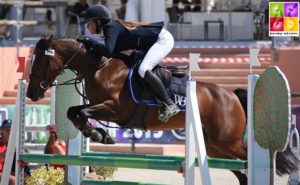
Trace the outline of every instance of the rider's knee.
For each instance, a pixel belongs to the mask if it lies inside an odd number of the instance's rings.
[[[150,69],[142,68],[144,67],[139,67],[138,72],[141,77],[144,78],[146,71]]]

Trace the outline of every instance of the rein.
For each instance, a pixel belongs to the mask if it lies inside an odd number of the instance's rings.
[[[111,58],[108,59],[99,66],[99,69],[101,69],[111,60],[113,59]]]
[[[84,102],[88,99],[85,94],[80,91],[77,86],[77,84],[78,84],[82,83],[81,84],[83,88],[84,89],[85,89],[83,81],[83,78],[78,75],[79,74],[75,71],[71,69],[70,70],[77,76],[74,78],[58,84],[53,84],[50,86],[55,86],[59,87],[57,86],[70,85],[74,85],[75,88],[77,92],[84,100]],[[60,74],[61,75],[64,71],[64,70],[68,68],[68,66],[75,56],[78,54],[79,50],[77,50],[68,60],[64,66]],[[83,44],[81,43],[80,42],[79,48],[81,48]]]
[[[70,58],[66,63],[64,66],[67,67],[68,65],[74,57],[78,54],[79,50],[77,50]],[[80,47],[84,44],[80,43],[79,48],[82,48]]]

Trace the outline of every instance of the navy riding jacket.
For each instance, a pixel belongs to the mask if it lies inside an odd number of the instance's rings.
[[[141,50],[146,53],[155,42],[157,41],[159,33],[160,33],[164,25],[164,22],[158,22],[136,27],[134,30],[129,30],[122,25],[118,21],[112,20],[106,24],[102,27],[104,36],[104,44],[98,42],[95,51],[103,56],[110,57],[114,55],[118,55],[122,51],[130,49],[137,50]]]

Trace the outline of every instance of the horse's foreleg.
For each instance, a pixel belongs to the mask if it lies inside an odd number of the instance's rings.
[[[96,119],[101,120],[117,121],[119,116],[120,116],[118,112],[115,109],[115,104],[113,100],[107,100],[103,102],[103,103],[87,107],[87,108],[81,110],[82,114],[83,114],[87,117]],[[125,106],[124,109],[126,109]]]
[[[80,128],[82,124],[86,119],[87,118],[81,117],[80,116],[80,111],[88,106],[86,105],[81,105],[77,106],[73,106],[68,109],[67,114],[68,119],[70,119],[73,123],[76,128]]]
[[[114,142],[112,138],[101,128],[94,128],[92,125],[88,124],[88,118],[93,118],[86,115],[84,109],[85,109],[89,106],[87,105],[81,105],[79,106],[74,106],[69,108],[67,114],[68,118],[72,121],[75,127],[80,130],[85,137],[90,137],[93,141],[102,143],[107,144],[114,144]]]
[[[219,158],[227,159],[231,159],[233,158],[223,153],[217,148],[208,144],[206,144],[206,148],[208,156],[210,157]],[[241,171],[237,171],[231,170],[235,176],[236,176],[238,180],[240,185],[247,185],[247,176],[243,173]]]
[[[231,170],[232,173],[233,171],[233,173],[237,178],[240,184],[241,185],[247,185],[248,184],[247,180],[248,181],[247,175],[243,173],[240,171],[235,171]]]

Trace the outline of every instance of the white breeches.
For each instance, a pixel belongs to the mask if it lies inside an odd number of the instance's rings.
[[[143,78],[144,78],[145,72],[148,70],[152,70],[155,66],[159,64],[165,56],[167,56],[172,49],[174,45],[174,40],[173,36],[167,31],[168,30],[162,29],[155,44],[152,46],[146,54],[138,70],[139,75]]]

